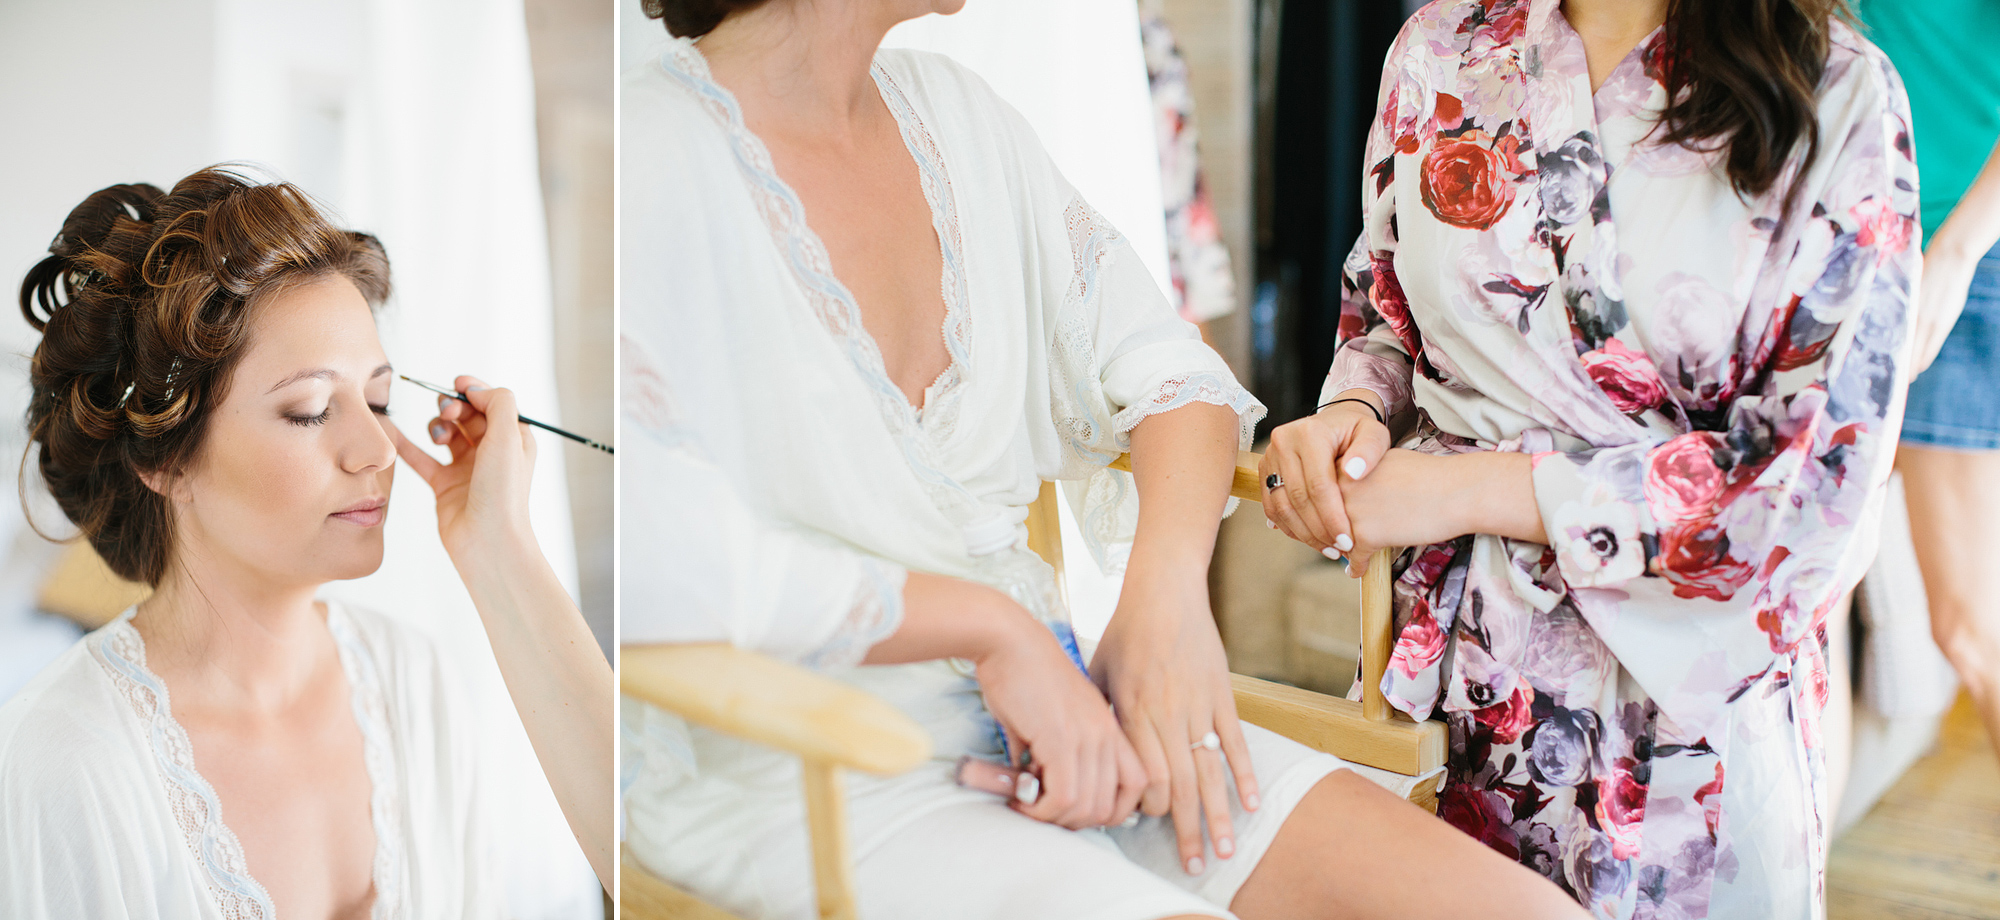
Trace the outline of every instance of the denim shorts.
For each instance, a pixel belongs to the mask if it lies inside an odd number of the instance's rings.
[[[1901,437],[1905,443],[1959,450],[2000,450],[2000,245],[1984,255],[1976,269],[1963,311],[1932,365],[1912,382]]]

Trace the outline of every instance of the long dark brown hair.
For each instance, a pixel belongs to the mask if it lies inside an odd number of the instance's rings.
[[[1816,104],[1818,87],[1826,65],[1834,18],[1853,19],[1845,0],[1670,0],[1665,27],[1663,75],[1669,102],[1661,115],[1658,141],[1706,151],[1726,150],[1724,161],[1733,189],[1746,198],[1758,197],[1773,189],[1795,147],[1805,145],[1797,176],[1803,176],[1817,158],[1820,146]]]
[[[711,31],[732,13],[749,10],[762,5],[769,0],[641,0],[642,11],[650,18],[660,19],[672,36],[688,38],[697,38]]]
[[[249,342],[251,321],[262,300],[317,277],[348,277],[373,308],[390,295],[389,264],[375,237],[335,228],[304,193],[287,183],[259,184],[223,168],[209,168],[185,178],[168,194],[149,184],[112,185],[89,196],[67,216],[46,257],[29,271],[19,291],[21,313],[42,336],[30,363],[31,396],[27,419],[33,457],[56,502],[116,575],[157,586],[171,557],[175,533],[170,503],[143,482],[142,474],[178,475],[197,457],[207,420],[225,396],[229,374]]]

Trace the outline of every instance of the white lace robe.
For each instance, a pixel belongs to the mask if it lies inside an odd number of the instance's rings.
[[[213,789],[198,772],[187,734],[173,718],[169,688],[146,667],[145,647],[128,614],[81,639],[0,709],[0,916],[11,918],[91,918],[95,920],[272,920],[276,915],[266,891],[248,871],[241,847]],[[328,603],[328,620],[350,688],[354,714],[363,736],[376,844],[373,867],[375,920],[451,920],[499,917],[479,813],[474,754],[454,688],[429,641],[381,616]]]
[[[1022,521],[1043,480],[1064,480],[1092,548],[1113,570],[1137,516],[1129,476],[1104,469],[1142,418],[1199,400],[1236,410],[1244,447],[1263,409],[1171,307],[1125,240],[1086,204],[1056,170],[1022,119],[968,71],[935,54],[880,52],[873,73],[916,164],[941,247],[948,366],[916,411],[893,383],[799,203],[691,42],[675,41],[661,58],[627,72],[621,105],[622,642],[724,641],[825,669],[900,706],[931,732],[939,756],[993,750],[993,725],[970,678],[946,662],[854,668],[871,645],[896,630],[906,572],[921,571],[983,581],[1008,592],[1065,638],[1070,631],[1048,567],[1026,548]],[[624,708],[627,838],[646,863],[753,916],[777,909],[751,883],[771,857],[746,844],[768,829],[800,823],[795,763],[788,757],[695,729],[630,700]],[[931,781],[850,778],[855,847],[862,853],[928,807],[971,795]]]

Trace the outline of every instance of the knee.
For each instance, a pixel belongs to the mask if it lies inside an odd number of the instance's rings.
[[[1975,695],[1983,695],[2000,688],[2000,626],[1973,615],[1973,611],[1966,606],[1949,602],[1938,604],[1933,602],[1932,633],[1935,643]]]

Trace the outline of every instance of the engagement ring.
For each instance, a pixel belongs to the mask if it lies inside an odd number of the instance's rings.
[[[1282,487],[1284,483],[1280,475],[1274,472],[1265,477],[1264,482],[1267,490],[1274,491]]]
[[[1211,730],[1199,740],[1190,745],[1190,750],[1203,749],[1214,751],[1219,750],[1221,743],[1218,735]]]

